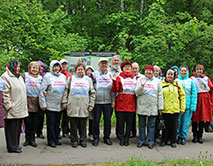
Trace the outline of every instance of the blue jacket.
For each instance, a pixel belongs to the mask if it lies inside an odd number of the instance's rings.
[[[196,110],[197,102],[197,89],[195,84],[193,80],[189,78],[189,71],[187,66],[183,66],[187,68],[187,72],[186,76],[182,76],[180,75],[180,71],[179,69],[178,77],[177,81],[181,84],[185,92],[186,96],[186,109],[188,109],[192,111],[195,111]],[[181,69],[182,65],[180,68]]]

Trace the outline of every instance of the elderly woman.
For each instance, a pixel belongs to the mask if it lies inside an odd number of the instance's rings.
[[[177,80],[182,86],[185,92],[186,96],[186,109],[184,113],[179,115],[178,122],[178,127],[177,134],[178,138],[177,143],[180,144],[185,145],[186,143],[186,139],[188,136],[188,131],[190,124],[193,112],[196,110],[197,100],[197,89],[195,84],[193,80],[189,78],[189,71],[187,66],[184,65],[180,67],[180,73],[178,74],[178,78]]]
[[[165,71],[165,74],[166,78],[161,81],[162,86],[163,90],[164,102],[164,109],[161,111],[164,119],[166,128],[162,131],[162,141],[160,145],[161,147],[165,146],[165,145],[170,138],[172,148],[176,148],[176,141],[177,133],[178,119],[179,113],[183,114],[185,110],[185,103],[186,105],[185,97],[185,93],[181,85],[175,80],[176,76],[176,72],[172,69],[170,68]]]
[[[27,94],[27,100],[29,116],[28,117],[24,119],[25,129],[25,141],[23,145],[26,146],[30,145],[33,147],[37,147],[37,145],[35,141],[35,134],[38,129],[39,119],[39,95],[41,86],[42,78],[39,73],[40,67],[41,66],[39,62],[35,61],[33,61],[29,63],[28,68],[28,72],[22,74],[23,80],[24,78]]]
[[[70,136],[72,148],[76,148],[78,145],[78,132],[80,136],[80,140],[79,144],[84,148],[88,147],[87,146],[86,141],[87,137],[86,132],[86,126],[87,118],[89,115],[89,111],[90,113],[93,109],[95,100],[95,91],[94,89],[92,79],[87,76],[85,76],[85,65],[82,63],[78,63],[75,68],[75,75],[69,78],[66,84],[66,88],[64,94],[62,104],[63,102],[63,108],[67,108],[67,114],[69,118],[70,116],[71,128],[71,138]]]
[[[145,144],[146,134],[146,120],[148,117],[147,132],[147,140],[148,148],[152,150],[154,143],[155,125],[157,114],[158,116],[158,111],[162,111],[163,109],[163,94],[160,80],[154,77],[153,76],[154,69],[153,66],[149,65],[147,66],[146,66],[144,70],[145,72],[145,78],[143,75],[142,77],[138,79],[137,84],[135,91],[137,96],[137,112],[139,119],[139,138],[137,147],[139,148],[143,146]]]
[[[59,128],[61,116],[62,106],[62,99],[64,92],[66,83],[66,79],[65,75],[60,72],[61,70],[61,65],[59,61],[55,60],[52,60],[50,64],[50,72],[45,75],[42,83],[40,92],[39,101],[40,106],[43,111],[46,111],[47,121],[47,138],[48,146],[55,148],[58,146],[62,145],[60,141],[59,143],[58,137],[59,133]]]
[[[195,70],[193,74],[192,79],[195,83],[197,88],[198,98],[197,103],[197,107],[196,111],[193,112],[192,123],[193,140],[192,141],[193,143],[197,143],[198,142],[202,144],[203,142],[202,138],[203,134],[203,129],[205,125],[204,121],[209,122],[213,121],[212,120],[212,116],[213,100],[213,85],[210,79],[205,74],[204,70],[204,66],[200,64],[199,64],[195,66]]]
[[[21,78],[19,74],[20,66],[20,62],[17,60],[11,60],[7,66],[6,71],[1,77],[3,78],[6,83],[2,92],[3,96],[3,106],[4,110],[5,126],[5,133],[6,139],[7,149],[9,153],[22,153],[21,148],[19,145],[20,136],[21,130],[22,119],[28,116],[27,106],[27,102],[26,89],[22,76]]]
[[[132,72],[132,66],[131,62],[127,61],[126,61],[121,64],[121,68],[122,72],[120,74],[117,78],[111,75],[111,79],[113,80],[112,91],[114,92],[118,92],[118,94],[116,98],[117,126],[117,131],[118,137],[120,140],[120,145],[123,146],[128,146],[129,144],[130,133],[132,126],[132,122],[134,114],[135,111],[136,113],[136,97],[135,93],[136,83],[136,78]],[[126,130],[124,133],[124,128],[126,128]]]

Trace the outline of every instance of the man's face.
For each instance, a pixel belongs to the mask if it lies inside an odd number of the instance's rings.
[[[61,64],[62,70],[65,71],[67,70],[67,63],[65,62]]]
[[[138,75],[139,71],[139,66],[135,64],[133,64],[132,67],[132,71],[135,76]]]
[[[116,65],[116,66],[120,65],[120,59],[117,57],[113,57],[111,63],[112,65]]]

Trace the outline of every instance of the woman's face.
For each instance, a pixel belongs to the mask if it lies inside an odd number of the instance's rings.
[[[38,74],[39,72],[39,66],[35,65],[32,65],[31,67],[31,71],[30,72],[34,75]]]
[[[150,79],[150,77],[151,79],[153,75],[153,71],[150,69],[146,69],[145,72],[145,76]]]
[[[186,76],[187,72],[187,68],[186,67],[182,67],[180,70],[180,75],[182,76]]]
[[[174,72],[170,71],[168,71],[166,75],[167,80],[170,81],[174,80]]]
[[[88,70],[87,68],[86,75],[89,76],[92,74],[92,70],[89,68]]]
[[[60,66],[61,65],[57,64],[53,66],[53,72],[58,73],[60,70]]]
[[[83,77],[85,72],[84,68],[82,67],[84,66],[80,66],[75,70],[77,71],[75,71],[78,77]]]
[[[196,72],[198,75],[202,75],[203,73],[203,69],[198,67],[197,69],[196,67]]]
[[[123,72],[129,73],[133,70],[132,69],[131,65],[127,64],[123,67]]]
[[[154,67],[154,76],[157,77],[159,76],[160,72],[158,68],[159,67]]]
[[[16,73],[18,74],[20,70],[20,63],[17,64],[17,69]]]

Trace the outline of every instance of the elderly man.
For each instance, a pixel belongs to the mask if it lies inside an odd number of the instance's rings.
[[[67,110],[65,109],[64,111],[63,109],[62,120],[61,126],[62,130],[62,136],[64,137],[68,137],[70,131],[69,124],[69,119],[67,115]],[[68,80],[69,77],[73,75],[72,74],[68,72],[68,61],[66,59],[62,59],[60,60],[62,71],[61,69],[61,73],[65,75],[66,76],[66,80]]]
[[[132,63],[132,72],[136,78],[137,79],[141,77],[143,75],[139,73],[139,64],[137,62],[133,62],[135,63]],[[136,128],[136,113],[135,113],[133,118],[132,123],[131,135],[130,136],[131,138],[136,136],[137,131]]]
[[[111,64],[109,66],[109,72],[112,76],[116,77],[120,75],[119,74],[121,73],[120,64],[120,60],[121,62],[120,57],[119,55],[114,55],[111,61]]]
[[[104,143],[108,145],[112,145],[112,143],[110,139],[111,129],[111,123],[112,109],[115,105],[114,98],[114,94],[112,91],[112,81],[110,77],[110,74],[107,69],[108,69],[108,59],[104,58],[101,58],[98,63],[99,69],[99,71],[95,71],[93,74],[94,80],[96,81],[95,85],[96,93],[96,97],[94,110],[93,125],[93,135],[94,139],[92,144],[97,147],[99,143],[99,137],[100,131],[99,126],[100,118],[103,111],[104,121]]]

